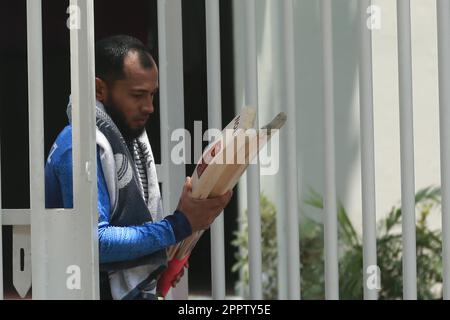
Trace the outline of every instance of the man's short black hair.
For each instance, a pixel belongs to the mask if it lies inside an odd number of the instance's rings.
[[[137,52],[141,66],[146,69],[151,69],[154,65],[150,51],[141,41],[133,37],[126,35],[116,35],[101,40],[96,43],[95,52],[96,77],[97,77],[105,81],[108,85],[112,85],[117,80],[125,79],[124,69],[124,60],[127,54],[131,51]]]

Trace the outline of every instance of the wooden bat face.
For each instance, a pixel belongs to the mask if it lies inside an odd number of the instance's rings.
[[[250,164],[261,150],[270,140],[276,130],[279,130],[285,123],[287,119],[285,113],[281,113],[259,131],[247,130],[244,137],[244,143],[237,147],[237,151],[234,155],[236,161],[232,164],[227,164],[216,184],[210,194],[211,197],[219,196],[234,188],[242,175]],[[240,161],[238,155],[244,154],[244,162]]]
[[[209,145],[205,150],[192,176],[193,197],[201,199],[207,198],[220,177],[225,167],[224,162],[227,151],[233,145],[235,137],[241,134],[247,129],[253,126],[256,115],[256,109],[249,107],[243,109],[241,113],[232,120],[224,129],[220,138]]]

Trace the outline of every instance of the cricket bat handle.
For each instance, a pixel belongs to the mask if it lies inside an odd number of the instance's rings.
[[[174,258],[168,262],[168,266],[159,279],[157,285],[157,291],[164,297],[166,296],[171,287],[173,282],[184,267],[189,258],[189,254],[187,256],[181,259]]]

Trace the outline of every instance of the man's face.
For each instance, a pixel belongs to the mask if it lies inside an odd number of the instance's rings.
[[[150,69],[142,67],[140,63],[138,54],[135,52],[129,52],[124,60],[124,70],[125,78],[114,82],[112,86],[108,86],[106,98],[102,101],[107,111],[123,135],[127,139],[132,139],[137,137],[143,133],[145,126],[150,114],[154,112],[153,99],[158,89],[158,69],[153,61],[154,66]]]

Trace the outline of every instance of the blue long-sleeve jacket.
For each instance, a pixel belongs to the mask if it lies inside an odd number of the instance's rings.
[[[178,211],[158,222],[126,227],[120,227],[109,225],[111,209],[108,191],[100,160],[99,153],[97,147],[97,169],[98,203],[99,218],[98,222],[99,256],[100,263],[105,263],[132,260],[152,253],[172,245],[188,236],[192,233],[190,224],[184,214]],[[73,208],[72,151],[72,127],[69,125],[60,133],[50,151],[45,167],[45,174],[46,208]]]

